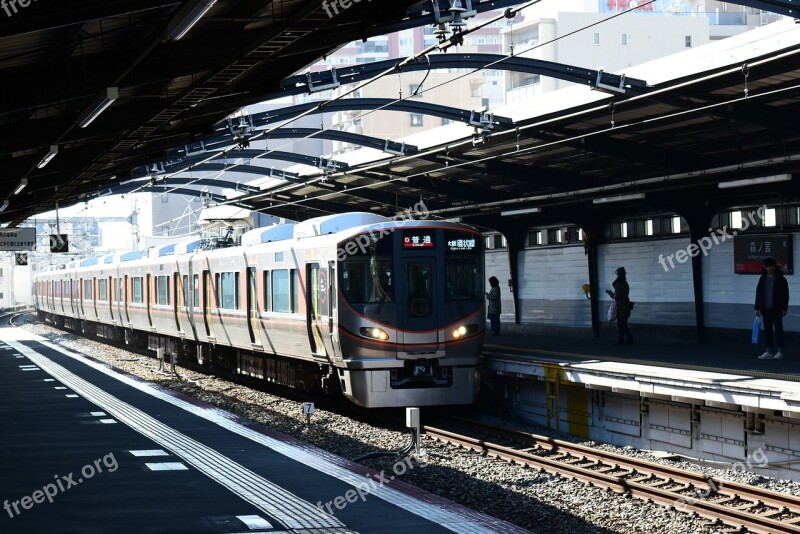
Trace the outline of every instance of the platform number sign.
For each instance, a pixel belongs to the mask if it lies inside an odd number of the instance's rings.
[[[50,234],[50,253],[65,253],[69,251],[68,240],[67,234]]]
[[[19,266],[27,266],[28,264],[28,254],[26,253],[16,253],[15,255],[16,261],[16,265]]]

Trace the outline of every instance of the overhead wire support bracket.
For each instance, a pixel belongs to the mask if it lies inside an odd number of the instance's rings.
[[[387,139],[384,146],[384,152],[395,155],[402,156],[406,155],[406,147],[405,143],[394,141]]]
[[[328,71],[324,71],[319,73],[306,73],[308,93],[310,94],[338,88],[341,84],[338,80],[337,71],[333,66]],[[329,74],[328,79],[323,79],[325,74]],[[314,79],[316,76],[317,80]]]
[[[626,94],[626,74],[618,75],[606,74],[602,69],[598,69],[597,76],[593,89],[618,94]],[[610,82],[618,82],[615,86]]]

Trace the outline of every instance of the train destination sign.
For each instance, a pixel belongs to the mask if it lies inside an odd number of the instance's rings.
[[[447,244],[447,250],[453,252],[472,251],[476,250],[477,246],[477,239],[473,237],[468,238],[460,238],[448,239]]]
[[[432,232],[414,232],[406,231],[403,235],[403,248],[435,248],[435,243],[433,237]]]
[[[35,250],[36,244],[36,228],[17,228],[11,229],[5,228],[0,231],[0,250],[11,251],[18,251]]]

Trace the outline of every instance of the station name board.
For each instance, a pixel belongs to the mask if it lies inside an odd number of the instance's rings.
[[[776,262],[783,270],[784,274],[793,274],[792,247],[792,236],[788,234],[764,234],[760,235],[738,235],[734,237],[734,273],[739,274],[761,274],[764,258],[774,258]]]

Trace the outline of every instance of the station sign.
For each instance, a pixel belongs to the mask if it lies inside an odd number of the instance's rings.
[[[759,235],[740,235],[734,236],[734,273],[739,274],[761,274],[764,258],[774,258],[776,263],[783,269],[784,274],[793,274],[792,247],[792,236],[788,234],[763,234]]]
[[[0,250],[9,251],[24,251],[35,250],[36,244],[36,228],[6,228],[0,230]]]

